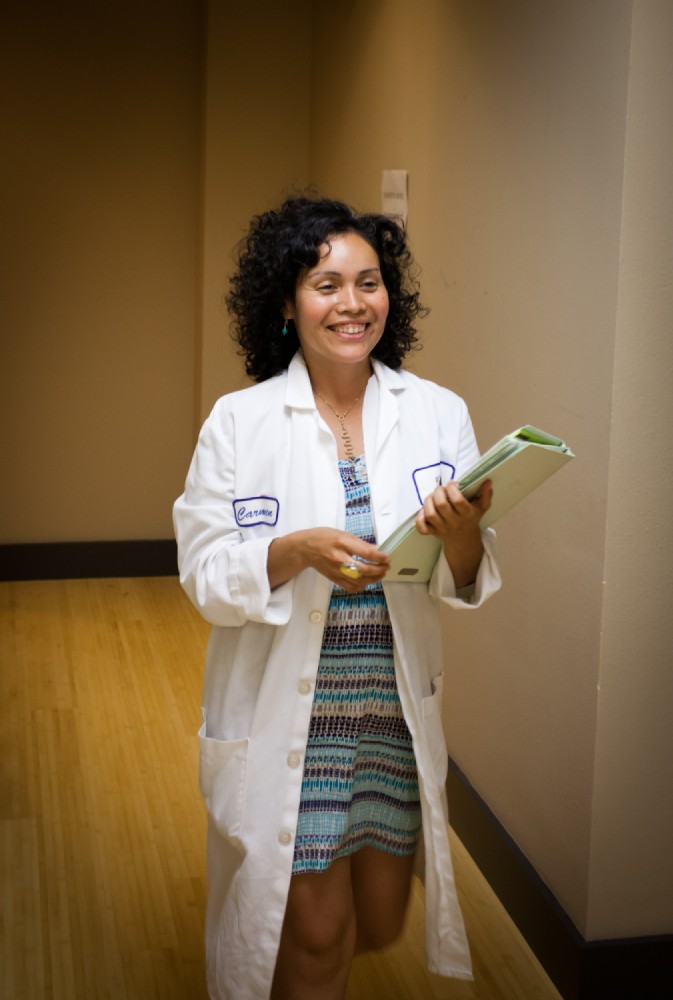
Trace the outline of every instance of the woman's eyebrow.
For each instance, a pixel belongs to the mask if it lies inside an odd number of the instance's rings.
[[[320,276],[334,276],[338,277],[342,276],[342,272],[334,270],[318,269],[309,272],[311,277]],[[370,273],[380,273],[380,269],[377,267],[372,267],[366,268],[358,272],[359,275]]]

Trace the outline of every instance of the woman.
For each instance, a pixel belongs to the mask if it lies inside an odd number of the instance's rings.
[[[202,430],[175,519],[182,584],[198,610],[212,623],[204,687],[200,782],[209,811],[206,940],[209,994],[222,1000],[330,1000],[344,997],[353,954],[391,943],[402,929],[415,859],[425,867],[427,958],[433,972],[469,978],[470,961],[451,871],[444,786],[448,758],[441,725],[442,652],[437,602],[474,609],[499,587],[492,532],[478,527],[492,497],[489,483],[470,504],[454,483],[478,455],[467,407],[454,393],[399,370],[416,337],[413,322],[421,311],[404,234],[396,223],[382,216],[361,215],[339,202],[297,197],[253,220],[227,300],[249,374],[258,384],[220,399]],[[444,549],[429,584],[385,583],[389,560],[375,544],[415,509],[419,532],[440,536]]]

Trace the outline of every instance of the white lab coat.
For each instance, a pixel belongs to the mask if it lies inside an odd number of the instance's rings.
[[[267,549],[274,536],[313,526],[344,526],[344,499],[334,438],[317,411],[304,359],[297,353],[285,373],[220,399],[203,427],[182,495],[175,503],[174,514],[182,585],[197,608],[213,626],[207,653],[200,738],[200,783],[209,814],[206,947],[209,993],[214,1000],[262,1000],[269,995],[290,879],[305,751],[316,672],[332,583],[310,568],[271,592],[266,571]],[[443,665],[437,599],[457,608],[477,607],[500,586],[491,529],[484,533],[485,552],[472,594],[457,596],[449,567],[442,556],[429,584],[383,583],[394,635],[394,659],[402,708],[412,736],[419,776],[423,831],[427,962],[432,972],[464,978],[471,977],[470,957],[455,891],[448,840],[445,783],[448,760],[441,719]],[[363,402],[364,437],[376,537],[382,541],[440,481],[456,478],[478,457],[473,431],[464,401],[448,390],[376,362]]]

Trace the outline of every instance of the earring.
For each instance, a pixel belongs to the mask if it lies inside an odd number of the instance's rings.
[[[282,336],[286,336],[288,332],[287,325],[287,320],[288,319],[284,320],[284,324],[281,332]]]

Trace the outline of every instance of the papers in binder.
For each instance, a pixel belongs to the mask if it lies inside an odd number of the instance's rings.
[[[484,481],[491,479],[494,489],[493,503],[480,522],[482,529],[490,526],[575,456],[562,440],[536,428],[526,425],[505,436],[484,454],[471,469],[462,476],[458,484],[461,491],[468,499],[476,498]],[[421,535],[415,528],[416,512],[410,516],[380,544],[380,550],[392,556],[391,566],[385,581],[428,582],[442,548],[442,542],[434,536]]]

